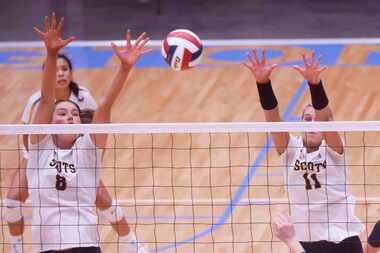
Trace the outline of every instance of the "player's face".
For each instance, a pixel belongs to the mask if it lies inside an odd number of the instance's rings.
[[[70,83],[72,80],[72,72],[70,69],[68,64],[65,59],[62,58],[58,58],[57,61],[57,73],[56,71],[57,87],[60,88],[68,88]]]
[[[319,132],[307,132],[303,134],[303,139],[306,146],[312,148],[316,148],[320,146],[322,139],[322,134]],[[304,110],[302,121],[314,121],[315,119],[315,111],[313,107],[309,106],[307,106]]]
[[[81,123],[80,118],[80,114],[77,108],[73,103],[66,101],[57,104],[54,111],[52,123],[55,124],[79,124]]]
[[[52,123],[55,124],[80,124],[81,122],[78,109],[77,108],[73,103],[66,101],[64,101],[57,104],[54,111]],[[61,134],[56,136],[59,143],[73,143],[78,136],[78,134]]]

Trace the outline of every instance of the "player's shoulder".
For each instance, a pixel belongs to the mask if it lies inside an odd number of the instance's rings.
[[[84,99],[92,98],[90,99],[94,98],[93,97],[89,89],[85,87],[81,86],[77,87],[79,88],[79,95],[83,96]]]
[[[78,84],[79,91],[82,92],[86,92],[90,93],[89,89],[83,86],[79,85]]]
[[[32,102],[33,103],[39,101],[41,98],[41,91],[37,91],[35,92],[29,97],[28,102]]]
[[[41,91],[37,91],[35,92],[28,98],[27,102],[26,107],[31,106],[38,103],[40,101],[41,97]]]
[[[91,95],[91,94],[90,90],[86,87],[82,86],[78,86],[79,92],[84,94],[88,94]]]

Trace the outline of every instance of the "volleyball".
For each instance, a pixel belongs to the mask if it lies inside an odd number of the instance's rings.
[[[163,41],[162,44],[162,49],[161,51],[164,58],[171,68],[177,71],[185,70],[194,67],[200,63],[202,55],[202,49],[203,49],[201,41],[197,35],[191,31],[186,29],[178,29],[169,33]]]

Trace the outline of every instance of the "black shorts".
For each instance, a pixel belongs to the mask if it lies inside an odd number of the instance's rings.
[[[377,248],[380,247],[380,221],[378,221],[375,225],[368,239],[368,243],[373,247]]]
[[[357,236],[352,236],[354,237],[349,237],[345,239],[338,243],[333,242],[329,241],[325,241],[305,242],[300,242],[302,246],[307,253],[322,253],[320,252],[327,253],[363,253],[363,250],[361,242],[359,237]]]
[[[76,247],[78,248],[74,248],[63,250],[52,250],[40,252],[41,253],[101,253],[101,251],[100,247]]]

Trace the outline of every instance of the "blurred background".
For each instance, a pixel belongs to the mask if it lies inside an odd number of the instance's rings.
[[[154,39],[161,39],[170,31],[176,28],[185,28],[195,31],[202,39],[212,39],[247,38],[251,39],[270,38],[331,38],[354,37],[377,37],[380,31],[380,1],[372,0],[228,0],[81,0],[0,0],[0,41],[29,40],[38,40],[32,29],[33,25],[42,26],[42,16],[55,12],[68,18],[63,31],[76,36],[78,40],[106,40],[121,39],[124,31],[127,27],[137,31],[146,31]]]
[[[322,77],[335,115],[335,120],[380,120],[380,90],[376,84],[380,81],[380,40],[351,40],[343,42],[314,40],[321,38],[377,38],[380,31],[380,0],[145,0],[0,0],[0,94],[7,94],[0,97],[0,124],[19,123],[27,99],[41,87],[41,71],[46,53],[42,43],[27,43],[27,41],[40,41],[33,30],[33,25],[43,29],[43,17],[55,11],[58,17],[65,16],[66,20],[63,30],[63,37],[74,35],[77,40],[91,40],[76,46],[70,46],[62,50],[73,61],[75,82],[89,89],[98,102],[106,85],[112,80],[119,63],[108,42],[93,42],[100,40],[122,40],[128,27],[136,34],[145,30],[153,40],[157,40],[152,52],[144,56],[137,64],[113,109],[113,122],[132,123],[201,122],[256,122],[265,121],[252,75],[241,63],[246,61],[246,55],[253,46],[266,48],[268,62],[280,64],[271,77],[284,120],[297,122],[304,105],[311,102],[306,82],[291,66],[295,64],[303,64],[301,54],[312,50],[323,57],[322,64],[328,66]],[[289,252],[282,243],[276,241],[270,226],[273,217],[289,209],[282,167],[275,150],[264,145],[267,135],[242,135],[179,135],[173,139],[172,135],[149,135],[140,137],[120,136],[109,138],[110,145],[104,160],[104,167],[110,169],[101,176],[109,190],[123,202],[126,214],[139,239],[148,248],[164,252],[210,252],[210,246],[215,253],[226,252]],[[356,212],[367,228],[360,236],[364,243],[379,215],[380,170],[374,169],[380,167],[380,136],[378,132],[344,133],[349,167],[349,182],[357,201]],[[225,39],[225,45],[205,45],[201,65],[190,70],[178,72],[172,71],[161,56],[160,42],[168,32],[180,28],[190,29],[202,39]],[[16,135],[0,135],[0,165],[7,170],[0,170],[0,197],[4,198],[12,177],[19,167],[20,141]],[[100,230],[103,249],[116,246],[116,235],[107,224]],[[8,229],[4,221],[0,226],[0,249],[9,253]],[[231,39],[284,39],[273,44],[267,42],[241,44]],[[31,231],[28,226],[25,233],[25,243],[31,248]],[[247,199],[258,199],[259,205],[248,205]],[[26,210],[26,222],[30,224],[30,204]],[[187,199],[194,201],[191,206],[180,204]],[[135,207],[136,199],[148,204]],[[312,39],[294,42],[294,38]],[[171,200],[167,205],[161,205],[165,199]],[[230,199],[237,200],[232,209]],[[112,247],[103,252],[116,252]],[[251,180],[248,186],[246,178]]]

